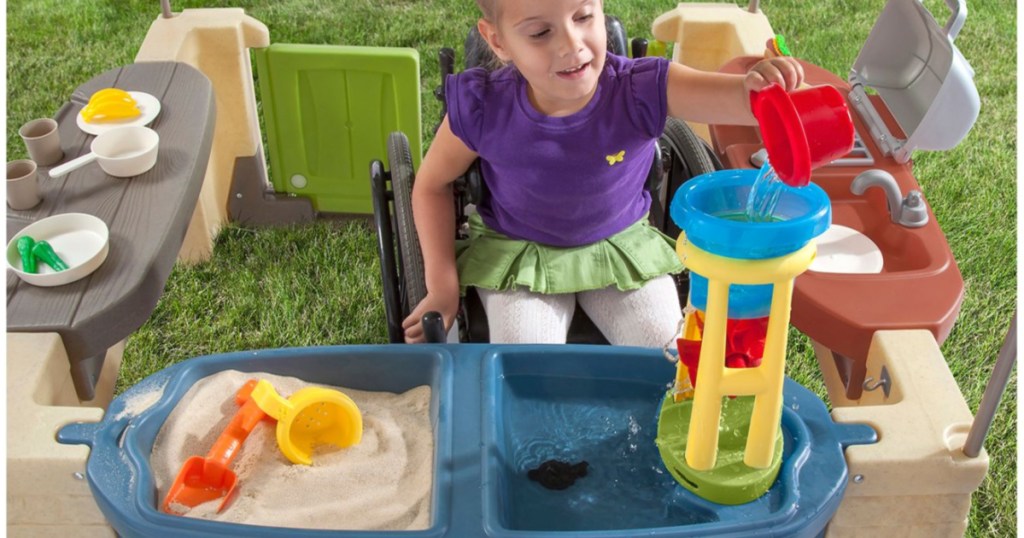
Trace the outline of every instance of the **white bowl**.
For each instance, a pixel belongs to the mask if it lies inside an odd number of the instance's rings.
[[[39,220],[22,229],[7,245],[7,266],[24,281],[30,284],[43,287],[59,286],[76,281],[92,273],[103,263],[107,256],[109,247],[109,231],[104,221],[92,215],[79,213],[68,213],[56,215]],[[68,265],[68,269],[58,272],[41,261],[38,262],[38,273],[34,274],[23,272],[20,254],[17,249],[17,240],[27,235],[38,241],[45,240],[50,244],[57,255]]]

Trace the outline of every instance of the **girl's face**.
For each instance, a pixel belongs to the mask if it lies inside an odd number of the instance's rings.
[[[500,15],[496,24],[482,19],[478,26],[481,33],[501,60],[513,63],[529,84],[531,101],[540,112],[554,116],[564,116],[582,109],[594,94],[605,61],[607,37],[601,0],[502,0],[499,7]]]

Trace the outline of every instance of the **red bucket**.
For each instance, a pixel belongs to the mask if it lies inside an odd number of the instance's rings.
[[[751,109],[759,124],[762,137],[772,166],[781,180],[792,186],[805,186],[809,181],[812,170],[843,156],[852,149],[854,141],[854,129],[851,117],[842,94],[832,86],[822,85],[788,93],[776,83],[762,90],[751,94]]]

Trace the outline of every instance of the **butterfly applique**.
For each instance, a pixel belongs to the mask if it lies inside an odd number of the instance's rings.
[[[615,164],[624,160],[625,151],[621,150],[616,154],[606,156],[606,161],[607,159],[609,165],[611,166]]]

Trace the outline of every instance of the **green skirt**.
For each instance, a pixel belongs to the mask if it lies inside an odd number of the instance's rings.
[[[614,285],[621,290],[639,289],[646,281],[665,274],[682,272],[683,267],[675,252],[673,240],[651,226],[645,218],[609,238],[578,247],[555,247],[524,240],[512,239],[486,226],[477,213],[469,218],[470,239],[457,243],[457,264],[461,291],[464,295],[468,286],[502,291],[520,287],[544,294],[571,293],[604,288]]]

